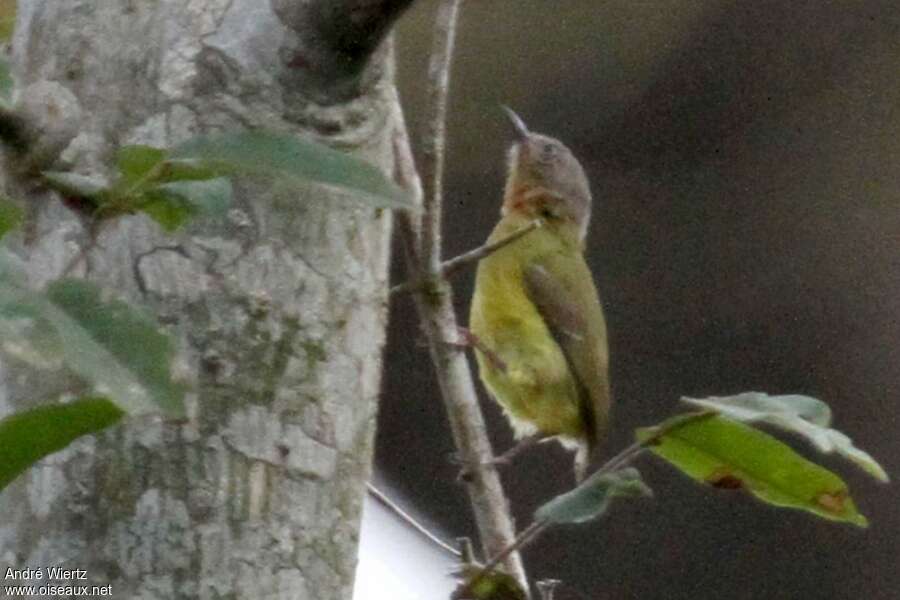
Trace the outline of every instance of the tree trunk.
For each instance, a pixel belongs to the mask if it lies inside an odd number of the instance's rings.
[[[6,170],[7,192],[28,205],[24,231],[11,237],[13,249],[27,262],[30,280],[37,288],[60,276],[71,262],[71,275],[88,278],[126,301],[151,311],[178,342],[177,375],[192,386],[187,398],[188,419],[180,425],[144,417],[83,440],[41,462],[0,494],[0,564],[45,569],[52,566],[86,570],[86,579],[71,584],[110,585],[113,598],[258,598],[262,599],[349,598],[353,580],[361,504],[370,467],[384,328],[390,213],[340,202],[337,195],[319,188],[291,197],[241,182],[227,218],[194,223],[183,234],[167,235],[143,215],[116,218],[100,226],[93,244],[87,220],[33,180],[17,176],[11,159]],[[21,0],[13,48],[18,104],[42,136],[27,157],[32,167],[111,176],[112,152],[121,144],[173,145],[202,132],[260,127],[309,135],[368,159],[391,173],[400,118],[389,42],[348,50],[348,27],[377,16],[383,34],[403,3],[386,3],[384,14],[341,14],[351,1],[249,0]],[[0,363],[0,414],[33,407],[69,383]]]

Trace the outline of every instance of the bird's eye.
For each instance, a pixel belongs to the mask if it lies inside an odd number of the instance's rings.
[[[555,144],[551,142],[546,142],[540,146],[540,152],[539,161],[546,164],[556,161],[559,155],[559,147]]]

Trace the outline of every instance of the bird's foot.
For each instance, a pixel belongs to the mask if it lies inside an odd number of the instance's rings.
[[[511,459],[499,456],[486,461],[482,461],[472,464],[467,464],[457,456],[455,456],[453,462],[460,466],[456,479],[461,482],[470,482],[473,478],[476,471],[483,469],[498,469],[511,463]]]
[[[493,367],[505,371],[507,365],[498,357],[496,353],[491,350],[473,333],[467,327],[457,326],[457,334],[459,337],[455,340],[441,340],[439,343],[456,349],[465,350],[473,348],[485,355],[491,363]],[[428,347],[429,341],[421,331],[416,339],[417,346],[422,347]]]
[[[488,460],[476,463],[477,468],[484,469],[489,468],[498,469],[506,466],[512,463],[513,459],[527,449],[547,438],[538,432],[527,437],[523,438],[510,448],[502,453]],[[466,465],[464,460],[454,453],[450,460],[461,467],[457,479],[461,481],[470,481],[473,475],[472,465]]]
[[[454,343],[457,347],[469,348],[470,347],[475,349],[485,356],[485,357],[494,369],[504,372],[507,370],[507,365],[494,351],[487,347],[479,337],[467,328],[458,325],[457,330],[460,339]]]
[[[480,343],[477,337],[468,329],[461,326],[456,326],[458,338],[455,340],[441,340],[440,343],[453,348],[464,350],[471,348],[479,348]],[[416,339],[417,346],[424,347],[429,347],[429,341],[424,332],[420,331]]]

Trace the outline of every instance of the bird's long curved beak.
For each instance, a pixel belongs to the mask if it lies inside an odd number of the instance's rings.
[[[516,137],[519,141],[526,139],[528,137],[529,133],[528,129],[523,120],[512,110],[507,106],[501,104],[501,107],[507,115],[514,130]]]

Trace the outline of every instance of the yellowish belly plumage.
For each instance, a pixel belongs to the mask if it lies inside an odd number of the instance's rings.
[[[523,268],[543,253],[566,251],[549,231],[537,230],[482,260],[478,269],[470,316],[470,329],[485,347],[494,353],[507,368],[503,369],[476,350],[476,356],[483,383],[505,411],[518,438],[538,432],[548,436],[560,436],[563,441],[573,441],[584,436],[584,426],[579,408],[578,389],[564,355],[535,306],[527,296],[523,280]],[[501,222],[491,237],[499,238],[519,225]]]

